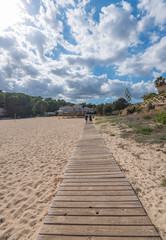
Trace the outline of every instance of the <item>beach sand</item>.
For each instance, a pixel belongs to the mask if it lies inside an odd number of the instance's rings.
[[[4,120],[0,121],[0,240],[24,240],[28,239],[32,240],[36,239],[40,230],[44,219],[47,214],[57,190],[57,188],[61,181],[68,161],[71,156],[80,136],[84,121],[83,119],[60,119],[56,117],[49,118],[36,118],[30,119]]]
[[[108,124],[104,124],[96,125],[97,129],[102,133],[102,136],[107,146],[113,154],[114,157],[120,166],[126,177],[132,185],[146,210],[152,222],[158,230],[163,240],[166,240],[166,188],[161,185],[162,181],[162,177],[166,177],[166,146],[151,145],[144,143],[138,143],[134,140],[121,138],[121,131],[118,127]],[[160,152],[155,150],[160,149]]]

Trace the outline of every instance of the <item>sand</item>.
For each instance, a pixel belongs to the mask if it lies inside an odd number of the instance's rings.
[[[115,159],[118,163],[127,178],[132,185],[146,210],[152,222],[158,230],[163,240],[166,240],[166,188],[161,185],[163,175],[166,179],[166,146],[151,145],[143,143],[138,143],[133,140],[129,139],[124,139],[120,137],[121,131],[115,126],[109,125],[108,123],[103,126],[103,124],[97,125],[96,126],[102,134],[103,139],[110,150],[113,154]],[[155,151],[158,149],[163,151]],[[115,136],[111,136],[115,134]]]
[[[32,240],[36,239],[41,228],[44,218],[47,214],[57,190],[57,188],[62,179],[67,163],[72,154],[75,147],[79,139],[84,122],[84,119],[59,119],[55,117],[49,118],[20,119],[16,120],[1,120],[0,123],[0,240],[24,240],[28,239]]]

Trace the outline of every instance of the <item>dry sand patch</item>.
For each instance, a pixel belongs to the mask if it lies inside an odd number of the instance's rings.
[[[162,181],[161,180],[162,176],[166,176],[166,146],[162,146],[162,151],[155,151],[159,147],[155,145],[150,145],[147,143],[139,143],[129,138],[125,139],[121,138],[122,131],[116,126],[113,126],[113,124],[105,123],[107,124],[100,124],[96,126],[101,133],[107,146],[113,154],[116,160],[120,166],[126,177],[132,185],[146,210],[153,223],[157,228],[163,240],[166,240],[166,188],[161,185]]]
[[[0,203],[0,239],[3,240],[9,239],[10,240],[17,239],[22,240],[29,239],[33,240],[36,239],[41,227],[43,220],[49,209],[53,199],[56,193],[58,184],[60,183],[67,163],[79,139],[82,128],[84,124],[84,119],[61,119],[54,117],[50,118],[37,118],[29,119],[7,120],[0,121]]]

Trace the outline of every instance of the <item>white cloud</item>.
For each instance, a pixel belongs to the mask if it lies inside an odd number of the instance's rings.
[[[120,64],[119,63],[119,67],[117,70],[118,74],[121,75],[125,75],[129,74],[137,76],[148,76],[152,75],[153,69],[154,68],[155,68],[162,73],[164,73],[166,70],[165,71],[166,63],[166,54],[165,56],[166,48],[166,37],[163,37],[159,42],[150,47],[146,49],[144,53],[139,53],[141,54],[134,55],[130,58],[128,58]]]
[[[147,13],[150,18],[154,18],[155,23],[156,25],[158,24],[162,25],[166,23],[166,2],[163,0],[139,0],[138,8],[142,11],[146,11]]]

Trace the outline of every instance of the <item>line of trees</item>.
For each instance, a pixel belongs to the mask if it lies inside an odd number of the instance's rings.
[[[22,117],[27,117],[39,115],[43,115],[45,111],[46,112],[54,112],[56,116],[56,114],[60,107],[68,105],[68,106],[72,106],[75,104],[66,101],[58,99],[59,100],[54,100],[51,98],[44,98],[40,96],[32,96],[21,93],[14,93],[4,92],[0,89],[0,108],[5,108],[7,112],[7,116],[9,117],[13,117],[17,116]],[[100,115],[110,115],[114,112],[126,108],[129,104],[131,99],[131,95],[128,89],[126,88],[125,94],[126,98],[120,98],[112,103],[101,104],[97,105],[89,103],[89,104],[84,103],[80,104],[84,107],[87,107],[91,108],[96,109],[96,113]]]
[[[112,112],[114,112],[125,109],[129,104],[129,101],[127,99],[123,98],[119,98],[119,99],[115,101],[112,103],[100,104],[96,106],[96,110],[99,115],[110,115],[114,113]]]
[[[57,111],[61,106],[65,106],[67,105],[72,106],[73,104],[69,102],[67,102],[63,100],[57,99],[59,100],[54,100],[51,98],[45,98],[45,99],[40,96],[32,96],[21,93],[14,93],[4,92],[0,89],[0,106],[1,108],[5,108],[7,112],[7,116],[12,117],[16,116],[25,117],[35,116],[38,114],[43,115],[45,111],[46,112],[55,112],[55,115]]]

